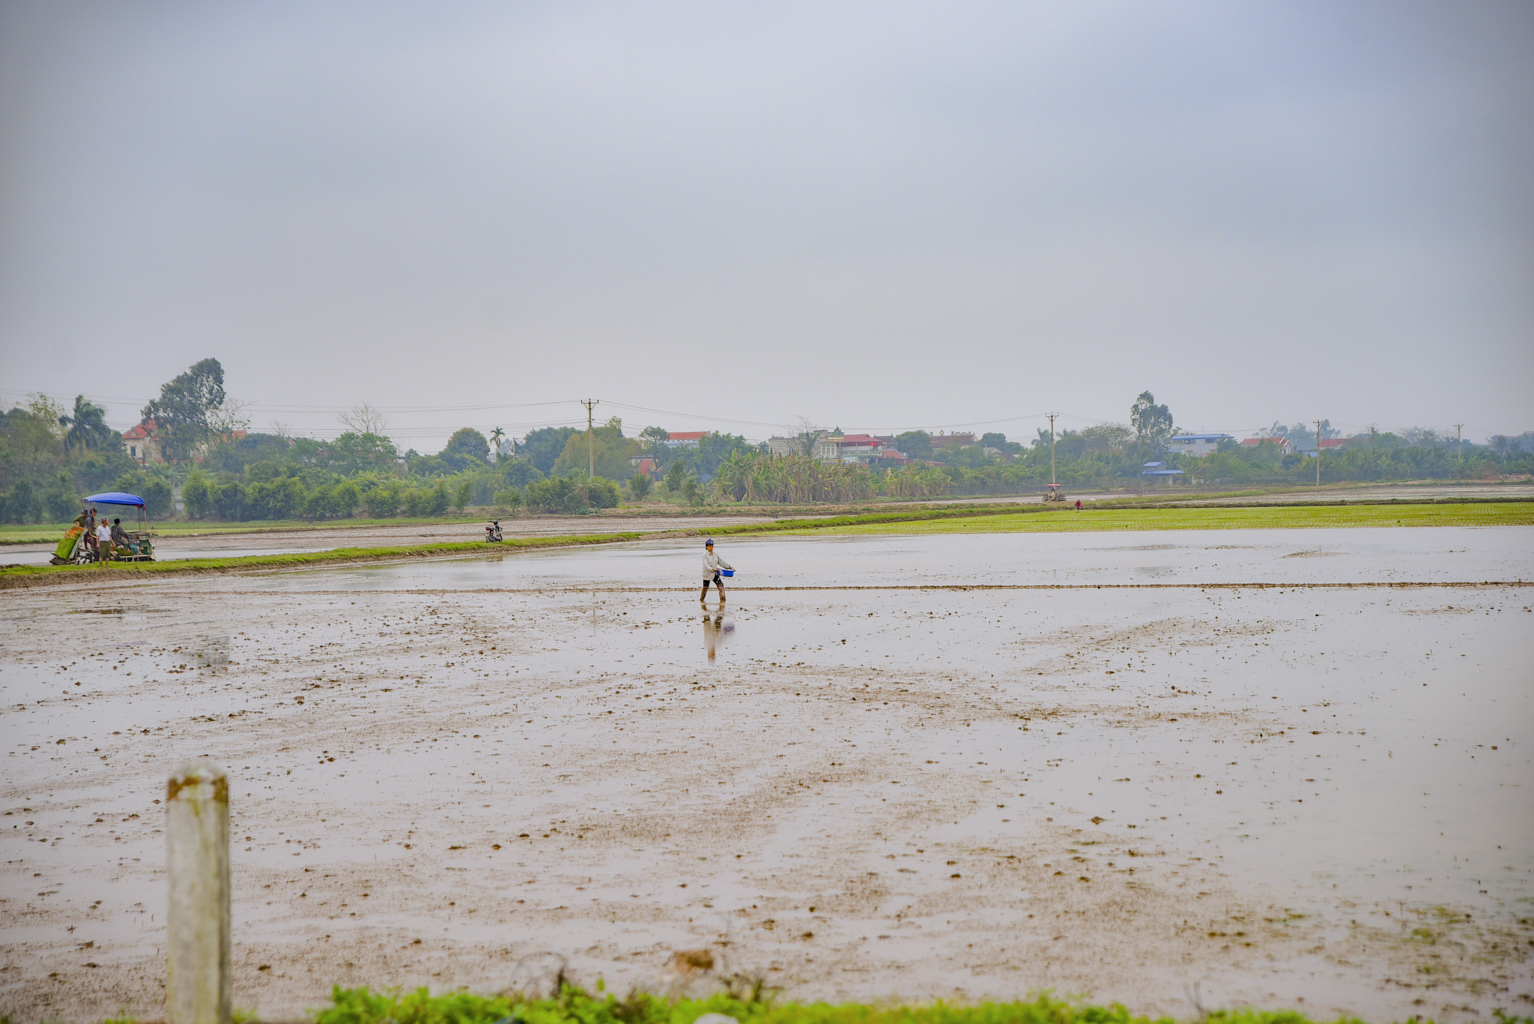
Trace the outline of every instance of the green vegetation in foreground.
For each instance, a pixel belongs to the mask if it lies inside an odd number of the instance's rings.
[[[1301,528],[1534,525],[1534,502],[1490,502],[1482,504],[1432,504],[1170,508],[1122,508],[1052,509],[1045,513],[1015,512],[938,520],[841,523],[813,529],[810,524],[783,528],[798,533],[830,533],[842,535],[961,533],[1061,532]]]
[[[568,986],[556,998],[525,1000],[460,992],[431,996],[425,988],[408,993],[333,988],[332,1004],[315,1012],[315,1024],[492,1024],[507,1017],[530,1024],[690,1024],[705,1013],[720,1013],[746,1024],[1172,1024],[1172,1018],[1136,1016],[1122,1006],[1086,1006],[1041,995],[1030,1002],[955,1004],[778,1003],[761,997],[759,984],[751,996],[718,995],[707,999],[671,1001],[640,994],[621,999],[611,995],[592,995]],[[1311,1024],[1308,1017],[1291,1011],[1215,1010],[1200,1018],[1206,1024]],[[1528,1017],[1507,1017],[1499,1009],[1495,1015],[1502,1024],[1534,1024]],[[1344,1018],[1337,1023],[1358,1024],[1357,1020]]]

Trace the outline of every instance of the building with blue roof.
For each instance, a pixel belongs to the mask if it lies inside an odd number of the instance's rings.
[[[1206,433],[1202,434],[1183,434],[1174,436],[1168,440],[1168,451],[1189,456],[1201,457],[1216,451],[1221,440],[1236,440],[1233,436],[1226,433]]]

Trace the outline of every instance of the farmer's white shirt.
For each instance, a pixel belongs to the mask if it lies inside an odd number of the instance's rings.
[[[720,568],[733,569],[731,565],[709,549],[705,549],[703,560],[703,578],[710,579]]]

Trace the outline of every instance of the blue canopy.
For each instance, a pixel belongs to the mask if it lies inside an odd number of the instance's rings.
[[[145,507],[145,502],[141,497],[123,492],[104,492],[99,494],[91,495],[84,499],[87,503],[125,505],[141,507]]]

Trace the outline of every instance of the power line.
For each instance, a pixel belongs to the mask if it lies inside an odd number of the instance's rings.
[[[544,406],[575,404],[578,400],[561,400],[485,405],[445,406],[400,406],[378,407],[378,411],[387,414],[467,412],[481,411],[490,412],[506,409],[530,408]],[[319,413],[324,414],[348,412],[352,406],[312,405],[300,405],[280,403],[268,404],[254,401],[243,408],[259,412]],[[119,396],[98,396],[92,401],[119,404],[139,404],[145,401],[142,397],[130,398]],[[37,392],[6,388],[0,388],[0,395],[24,397]]]
[[[608,404],[614,408],[649,413],[686,419],[751,426],[760,426],[778,429],[786,429],[788,425],[782,422],[777,423],[720,417],[704,414],[683,412],[645,407],[609,400]]]

